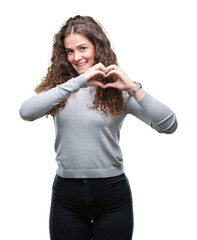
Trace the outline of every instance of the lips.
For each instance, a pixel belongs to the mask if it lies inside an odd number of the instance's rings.
[[[85,66],[87,63],[87,61],[85,62],[75,64],[76,67],[79,68]]]

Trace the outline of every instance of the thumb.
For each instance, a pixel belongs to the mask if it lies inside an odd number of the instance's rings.
[[[112,87],[113,88],[117,88],[116,84],[114,83],[108,83],[104,85],[104,88]]]
[[[92,81],[88,82],[88,86],[98,86],[102,88],[104,88],[104,84],[100,82],[95,80],[90,80]]]

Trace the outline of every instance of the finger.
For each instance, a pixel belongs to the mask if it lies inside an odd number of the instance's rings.
[[[98,66],[106,67],[103,65],[104,64],[100,62],[96,64],[93,66],[100,67]]]
[[[96,70],[100,70],[104,72],[105,72],[105,68],[106,69],[104,65],[101,63],[97,63],[99,64],[94,65],[94,69]]]
[[[98,69],[104,72],[105,73],[106,72],[106,68],[101,62],[98,66]]]
[[[115,75],[119,77],[120,75],[120,73],[119,72],[115,70],[111,70],[111,71],[104,75],[107,77],[114,74]]]
[[[108,83],[104,85],[104,88],[112,87],[113,88],[117,88],[117,85],[114,83]]]
[[[98,86],[102,88],[104,88],[104,84],[102,84],[102,83],[95,80],[93,80],[87,85],[92,86]]]
[[[95,84],[93,85],[98,86],[100,87],[103,88],[105,87],[104,84],[100,83],[102,82],[95,81]]]
[[[98,70],[94,72],[94,76],[98,75],[99,74],[103,76],[104,77],[106,77],[105,73],[103,71],[99,70]]]
[[[119,68],[115,65],[111,65],[106,68],[106,73],[108,73],[108,72],[113,70],[117,70]]]

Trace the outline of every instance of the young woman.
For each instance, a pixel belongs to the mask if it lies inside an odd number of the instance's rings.
[[[155,99],[143,90],[141,84],[134,82],[118,67],[116,56],[112,49],[109,41],[100,25],[92,17],[78,16],[69,19],[55,36],[51,61],[51,65],[46,76],[36,90],[38,94],[25,101],[20,108],[20,114],[23,119],[31,121],[50,114],[53,116],[56,132],[55,148],[58,167],[53,185],[50,215],[50,236],[52,240],[128,240],[132,239],[133,222],[132,197],[129,182],[124,172],[122,154],[119,145],[120,129],[127,114],[132,114],[160,133],[173,133],[177,127],[177,120],[172,110]]]

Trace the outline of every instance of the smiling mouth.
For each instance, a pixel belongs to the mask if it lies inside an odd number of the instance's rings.
[[[79,64],[75,64],[76,67],[79,68],[85,66],[87,63],[87,61]]]

